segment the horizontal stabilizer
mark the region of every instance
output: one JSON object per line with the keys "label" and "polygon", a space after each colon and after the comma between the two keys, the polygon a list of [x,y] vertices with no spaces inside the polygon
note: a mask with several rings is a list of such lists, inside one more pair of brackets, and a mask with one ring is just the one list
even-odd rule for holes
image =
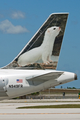
{"label": "horizontal stabilizer", "polygon": [[39,85],[47,81],[51,80],[55,80],[63,74],[63,72],[50,72],[52,73],[48,73],[43,75],[38,76],[34,76],[30,77],[32,76],[26,78],[26,79],[30,85]]}

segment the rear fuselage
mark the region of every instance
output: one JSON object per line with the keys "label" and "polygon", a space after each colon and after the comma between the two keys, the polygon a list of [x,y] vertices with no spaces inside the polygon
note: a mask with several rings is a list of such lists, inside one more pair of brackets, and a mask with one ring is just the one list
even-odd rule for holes
{"label": "rear fuselage", "polygon": [[[66,83],[72,81],[76,79],[76,74],[73,73],[60,71],[52,70],[22,70],[6,69],[0,69],[0,97],[1,99],[8,98],[13,98],[15,97],[24,95],[43,90],[53,86],[56,86],[60,84]],[[52,74],[50,77],[49,74],[52,73]],[[59,76],[59,71],[60,73],[60,74]],[[46,75],[48,76],[45,76]]]}

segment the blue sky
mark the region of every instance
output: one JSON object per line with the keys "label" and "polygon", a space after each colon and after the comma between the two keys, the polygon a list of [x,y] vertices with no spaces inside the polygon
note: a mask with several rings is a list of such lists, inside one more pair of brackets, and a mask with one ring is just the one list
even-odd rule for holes
{"label": "blue sky", "polygon": [[[71,72],[75,72],[78,76],[78,80],[65,84],[61,85],[63,86],[63,88],[69,87],[73,87],[80,88],[80,46],[80,0],[2,0],[2,1],[0,0],[0,67],[4,66],[13,60],[26,44],[39,28],[51,13],[62,12],[69,12],[69,15],[65,32],[61,49],[59,61],[57,69]],[[60,86],[57,87],[60,88]]]}

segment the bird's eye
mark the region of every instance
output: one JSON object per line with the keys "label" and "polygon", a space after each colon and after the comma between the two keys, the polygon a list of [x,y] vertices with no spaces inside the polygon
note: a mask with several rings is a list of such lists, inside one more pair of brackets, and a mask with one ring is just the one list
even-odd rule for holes
{"label": "bird's eye", "polygon": [[54,31],[56,28],[53,28]]}

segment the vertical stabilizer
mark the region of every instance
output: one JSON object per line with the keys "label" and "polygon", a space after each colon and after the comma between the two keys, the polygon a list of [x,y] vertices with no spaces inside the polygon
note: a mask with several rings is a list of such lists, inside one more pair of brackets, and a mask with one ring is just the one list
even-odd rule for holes
{"label": "vertical stabilizer", "polygon": [[64,33],[67,20],[68,16],[68,13],[56,13],[58,14],[54,13],[56,14],[51,14],[48,18],[39,29],[31,39],[22,50],[14,60],[8,65],[2,68],[11,69],[9,68],[18,69],[56,69],[59,57],[61,47]]}

